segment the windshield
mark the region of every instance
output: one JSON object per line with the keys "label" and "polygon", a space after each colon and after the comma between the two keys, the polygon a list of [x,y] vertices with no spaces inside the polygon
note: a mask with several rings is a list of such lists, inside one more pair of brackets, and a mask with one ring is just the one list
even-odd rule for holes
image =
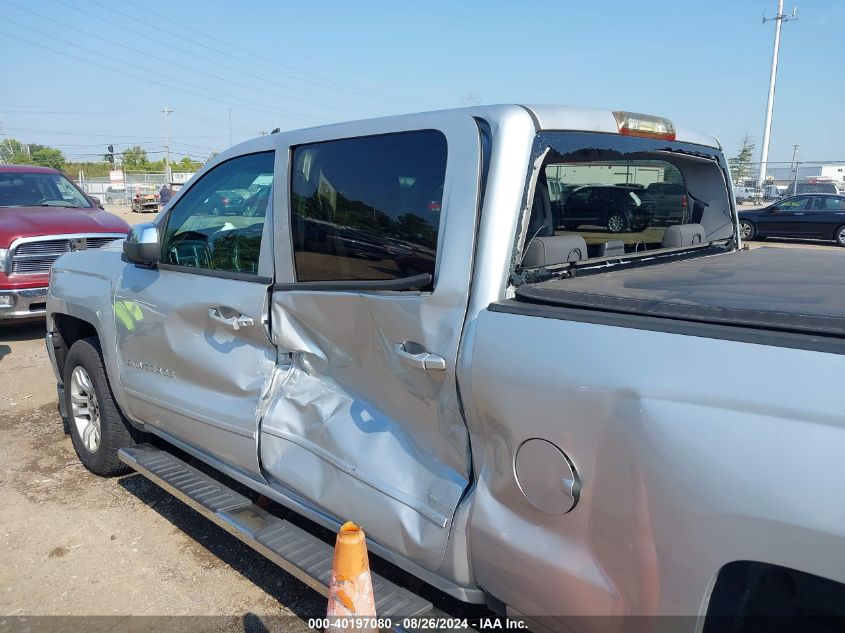
{"label": "windshield", "polygon": [[607,134],[564,132],[545,132],[537,136],[533,154],[533,166],[528,183],[529,199],[523,245],[517,262],[522,270],[588,263],[600,259],[606,266],[609,258],[616,261],[672,249],[701,246],[730,239],[734,234],[732,210],[723,156],[717,149],[689,144]]}
{"label": "windshield", "polygon": [[65,176],[55,173],[41,173],[7,172],[0,174],[0,207],[46,206],[82,208],[91,208],[92,204]]}

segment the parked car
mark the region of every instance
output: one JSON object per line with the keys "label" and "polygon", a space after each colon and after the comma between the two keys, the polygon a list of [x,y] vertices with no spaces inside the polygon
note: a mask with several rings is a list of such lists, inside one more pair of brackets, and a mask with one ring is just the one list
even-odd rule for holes
{"label": "parked car", "polygon": [[108,243],[125,236],[129,228],[123,220],[99,208],[91,198],[59,171],[43,167],[20,165],[0,165],[0,322],[16,319],[44,316],[46,306],[47,289],[51,266],[59,256],[66,252],[100,248]]}
{"label": "parked car", "polygon": [[834,241],[841,246],[845,246],[845,195],[813,195],[795,196],[783,199],[760,209],[739,212],[740,233],[743,238],[749,240],[771,237],[779,237],[813,239]]}
{"label": "parked car", "polygon": [[683,183],[669,182],[655,182],[648,185],[645,192],[646,199],[651,202],[654,213],[654,224],[662,226],[685,223],[689,221],[689,206],[686,188]]}
{"label": "parked car", "polygon": [[241,189],[239,190],[225,190],[215,191],[203,204],[208,213],[216,215],[236,214],[242,212],[251,196],[250,190]]}
{"label": "parked car", "polygon": [[763,190],[757,187],[734,186],[734,192],[736,201],[740,204],[748,203],[753,204],[760,204],[763,200]]}
{"label": "parked car", "polygon": [[[371,551],[455,598],[525,619],[532,631],[665,628],[662,619],[623,620],[621,616],[681,615],[668,628],[743,631],[754,614],[795,615],[783,628],[830,630],[845,594],[845,505],[845,429],[838,381],[845,369],[845,252],[815,249],[740,249],[727,163],[717,140],[656,117],[624,112],[516,105],[477,107],[331,125],[263,136],[228,149],[210,161],[157,221],[134,226],[121,248],[64,255],[56,264],[48,300],[47,343],[74,449],[86,468],[103,477],[135,469],[322,592],[332,572],[332,546],[255,500],[260,494],[333,531],[349,519],[365,526]],[[544,168],[567,159],[603,170],[611,162],[671,165],[685,182],[697,222],[666,227],[660,242],[604,256],[627,237],[616,232],[595,257],[581,234],[555,234]],[[270,176],[290,192],[263,216],[207,214],[200,204],[219,188],[244,188]],[[379,617],[434,616],[430,588],[408,590],[375,576]],[[306,229],[308,223],[352,227],[386,252],[379,262],[321,248]],[[589,187],[615,211],[641,209],[626,187]],[[432,265],[397,266],[408,246],[431,256]],[[440,184],[446,187],[438,213],[429,207]],[[186,454],[208,466],[202,471],[185,462]],[[99,560],[94,548],[73,554]]]}
{"label": "parked car", "polygon": [[132,199],[131,206],[132,212],[140,213],[151,212],[158,212],[160,209],[160,197],[157,189],[155,185],[136,185],[134,188],[134,195]]}
{"label": "parked car", "polygon": [[105,196],[105,202],[108,204],[125,204],[127,197],[127,193],[125,188],[116,188],[111,186],[106,189]]}
{"label": "parked car", "polygon": [[568,230],[573,230],[583,225],[600,227],[612,233],[619,233],[627,230],[637,232],[648,227],[654,215],[653,205],[646,199],[642,190],[625,186],[608,185],[604,186],[585,186],[574,189],[561,206],[557,226],[563,226]]}
{"label": "parked car", "polygon": [[787,188],[786,186],[772,185],[766,185],[763,190],[763,200],[769,202],[780,199],[785,195]]}
{"label": "parked car", "polygon": [[797,183],[793,182],[788,185],[784,192],[784,197],[790,197],[799,194],[830,194],[839,195],[845,193],[845,183],[839,183],[829,180],[804,180]]}

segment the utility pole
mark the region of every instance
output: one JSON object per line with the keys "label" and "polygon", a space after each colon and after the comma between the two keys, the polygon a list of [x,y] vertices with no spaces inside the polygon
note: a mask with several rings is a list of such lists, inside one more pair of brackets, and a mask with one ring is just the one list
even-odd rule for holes
{"label": "utility pole", "polygon": [[233,143],[232,138],[232,109],[230,106],[228,109],[228,115],[229,137],[229,146],[231,147]]}
{"label": "utility pole", "polygon": [[793,147],[794,150],[792,159],[795,171],[794,176],[793,190],[792,195],[797,195],[798,174],[799,164],[797,159],[798,155],[799,144],[796,142]]}
{"label": "utility pole", "polygon": [[776,21],[772,62],[770,77],[766,116],[765,120],[757,187],[763,187],[765,183],[770,137],[775,90],[782,22],[797,19],[796,9],[793,9],[792,16],[788,16],[783,13],[783,0],[778,0],[778,6],[777,15],[773,18],[766,18],[764,13],[762,20],[763,24],[769,21]]}
{"label": "utility pole", "polygon": [[163,111],[164,117],[164,136],[165,158],[165,176],[166,184],[169,186],[172,179],[172,175],[170,163],[169,129],[169,115],[174,112],[167,107],[166,105]]}

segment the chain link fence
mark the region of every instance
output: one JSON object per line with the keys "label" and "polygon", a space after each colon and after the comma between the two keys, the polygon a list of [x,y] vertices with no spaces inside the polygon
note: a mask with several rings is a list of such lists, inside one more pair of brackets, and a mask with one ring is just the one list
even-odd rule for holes
{"label": "chain link fence", "polygon": [[[790,196],[804,194],[845,194],[845,160],[821,161],[768,161],[766,169],[766,180],[758,187],[756,177],[738,177],[734,171],[734,187],[737,200],[740,204],[755,204],[766,203]],[[756,166],[748,164],[742,171],[746,173],[754,173]]]}
{"label": "chain link fence", "polygon": [[[123,183],[114,183],[107,177],[87,177],[79,183],[87,193],[100,199],[102,203],[130,206],[136,194],[157,194],[167,181],[165,173],[161,172],[139,172],[125,171]],[[186,172],[174,172],[170,184],[171,188],[176,190],[191,178],[194,173]]]}

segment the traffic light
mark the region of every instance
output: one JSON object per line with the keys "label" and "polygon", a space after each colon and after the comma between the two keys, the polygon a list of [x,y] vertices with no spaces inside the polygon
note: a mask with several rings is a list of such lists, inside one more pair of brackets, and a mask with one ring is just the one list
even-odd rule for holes
{"label": "traffic light", "polygon": [[105,154],[105,159],[109,162],[113,164],[114,162],[114,150],[113,145],[108,145],[107,148],[108,152],[109,153]]}

